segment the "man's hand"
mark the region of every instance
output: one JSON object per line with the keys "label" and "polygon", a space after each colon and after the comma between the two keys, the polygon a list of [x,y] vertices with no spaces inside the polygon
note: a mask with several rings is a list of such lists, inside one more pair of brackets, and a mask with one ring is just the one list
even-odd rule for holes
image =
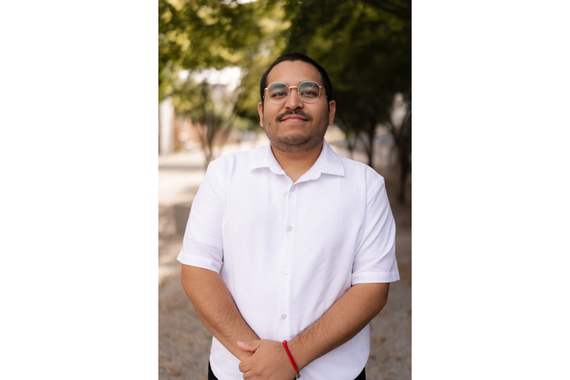
{"label": "man's hand", "polygon": [[254,352],[254,355],[242,361],[239,366],[239,370],[244,374],[243,379],[274,380],[291,380],[295,378],[296,373],[282,343],[271,340],[255,340],[246,342],[238,342],[238,346],[241,350],[249,352]]}

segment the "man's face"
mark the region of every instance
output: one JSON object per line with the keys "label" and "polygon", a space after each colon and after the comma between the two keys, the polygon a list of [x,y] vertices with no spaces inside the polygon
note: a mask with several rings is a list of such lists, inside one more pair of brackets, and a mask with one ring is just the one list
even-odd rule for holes
{"label": "man's face", "polygon": [[[285,102],[278,104],[271,102],[267,97],[267,91],[265,91],[264,108],[261,102],[257,105],[260,118],[260,125],[264,128],[273,147],[283,152],[297,152],[308,151],[321,144],[328,125],[332,125],[334,118],[336,104],[331,100],[328,105],[324,86],[319,97],[314,103],[305,103],[299,97],[296,88],[291,89],[289,97]],[[268,85],[274,82],[282,82],[290,86],[296,86],[305,81],[314,81],[323,86],[321,75],[315,67],[308,63],[300,61],[284,61],[275,66],[268,75],[267,80]]]}

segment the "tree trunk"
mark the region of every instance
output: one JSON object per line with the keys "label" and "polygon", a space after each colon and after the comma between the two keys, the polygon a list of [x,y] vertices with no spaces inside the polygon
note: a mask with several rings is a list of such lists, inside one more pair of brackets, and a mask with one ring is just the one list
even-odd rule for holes
{"label": "tree trunk", "polygon": [[347,148],[351,159],[354,159],[354,150],[356,143],[356,139],[352,140],[351,141],[351,137],[347,134],[345,134],[346,136]]}
{"label": "tree trunk", "polygon": [[377,125],[375,117],[372,117],[367,131],[368,133],[368,146],[367,150],[368,160],[368,165],[373,168],[374,150],[375,139],[376,133],[376,125]]}
{"label": "tree trunk", "polygon": [[409,158],[409,150],[405,148],[401,150],[400,159],[400,186],[398,200],[400,203],[404,204],[406,199],[405,192],[406,194],[406,182],[410,168],[411,164]]}
{"label": "tree trunk", "polygon": [[405,203],[405,199],[406,181],[411,168],[410,154],[411,152],[411,112],[409,111],[404,120],[402,124],[398,140],[399,155],[400,167],[400,186],[399,195],[398,199],[400,203]]}

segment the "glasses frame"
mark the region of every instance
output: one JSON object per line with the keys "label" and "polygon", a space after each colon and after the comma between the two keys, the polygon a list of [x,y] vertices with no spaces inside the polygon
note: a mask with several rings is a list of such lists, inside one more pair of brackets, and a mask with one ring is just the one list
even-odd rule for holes
{"label": "glasses frame", "polygon": [[[300,100],[305,103],[313,103],[317,101],[320,97],[322,91],[323,86],[321,86],[318,82],[310,80],[308,80],[300,83],[299,85],[295,86],[290,86],[286,83],[284,82],[273,82],[271,83],[266,87],[264,91],[268,91],[268,88],[274,84],[278,83],[283,84],[287,87],[289,92],[287,96],[283,101],[277,102],[273,100],[268,95],[268,98],[272,103],[277,104],[282,104],[286,102],[289,98],[291,94],[291,89],[293,88],[297,89],[297,95]],[[312,101],[307,101],[303,99],[299,93],[298,88],[307,82],[316,83],[319,88],[319,93],[317,97]]]}

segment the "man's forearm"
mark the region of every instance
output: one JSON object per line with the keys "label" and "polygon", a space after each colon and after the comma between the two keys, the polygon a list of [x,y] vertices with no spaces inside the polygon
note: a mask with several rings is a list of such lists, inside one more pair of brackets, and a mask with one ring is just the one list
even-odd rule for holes
{"label": "man's forearm", "polygon": [[228,289],[218,274],[210,270],[186,265],[182,265],[181,280],[183,288],[190,299],[198,315],[205,326],[229,351],[241,361],[253,354],[237,348],[237,341],[258,340],[258,337],[245,321],[239,311]]}
{"label": "man's forearm", "polygon": [[313,324],[288,343],[289,348],[299,368],[303,368],[311,362],[350,340],[368,324],[381,310],[385,306],[388,297],[389,283],[368,283],[366,284],[357,284],[353,286],[333,304],[327,312]]}
{"label": "man's forearm", "polygon": [[[386,303],[390,284],[379,284],[371,283],[354,285],[334,303],[324,315],[288,343],[289,349],[297,365],[300,370],[313,361],[350,340],[360,331],[379,313]],[[244,373],[244,378],[255,379],[270,378],[288,380],[294,377],[294,371],[281,342],[269,340],[240,343],[241,348],[245,351],[256,352],[252,357],[242,361],[239,366],[240,371]]]}

